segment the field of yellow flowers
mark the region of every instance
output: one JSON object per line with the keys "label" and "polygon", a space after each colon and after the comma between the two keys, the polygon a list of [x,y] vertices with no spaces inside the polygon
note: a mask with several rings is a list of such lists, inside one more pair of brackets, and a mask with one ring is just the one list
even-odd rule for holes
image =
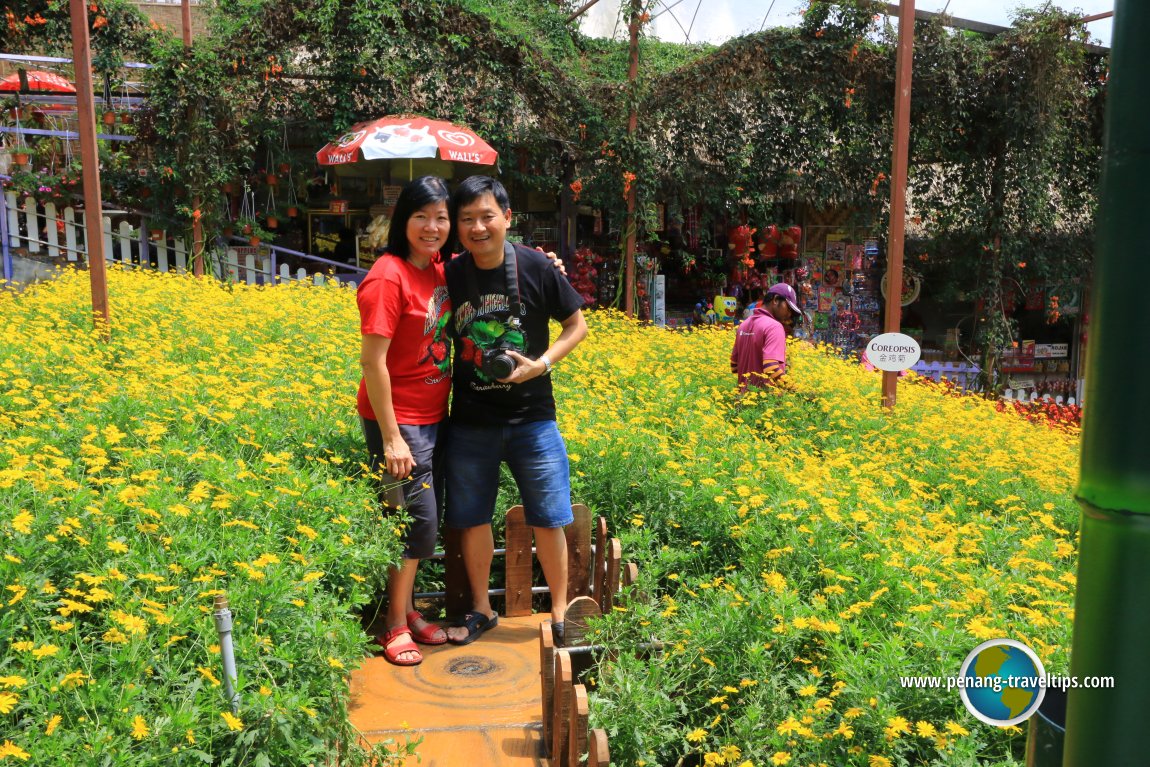
{"label": "field of yellow flowers", "polygon": [[[373,513],[371,482],[364,477],[353,384],[359,354],[354,297],[348,290],[293,288],[262,291],[175,276],[113,271],[108,275],[113,312],[110,344],[92,330],[87,274],[72,272],[21,293],[0,291],[0,497],[0,763],[95,765],[326,764],[338,747],[353,765],[357,755],[346,719],[346,674],[364,655],[366,638],[352,609],[372,596],[398,550],[395,533]],[[234,715],[224,693],[211,605],[224,590],[235,614],[240,706]]]}
{"label": "field of yellow flowers", "polygon": [[625,557],[640,563],[640,592],[602,628],[604,641],[625,647],[658,638],[668,651],[652,658],[625,652],[601,667],[591,717],[609,730],[613,761],[639,765],[1002,765],[1017,764],[1025,742],[1019,731],[991,729],[967,714],[956,692],[901,689],[899,676],[956,676],[966,654],[986,638],[1005,636],[1030,644],[1051,673],[1067,674],[1076,562],[1077,508],[1072,500],[1078,452],[1078,433],[1032,424],[979,398],[946,396],[936,385],[901,383],[896,411],[881,411],[879,374],[800,343],[790,347],[796,393],[736,401],[728,360],[733,334],[728,328],[674,333],[638,329],[617,315],[597,315],[590,342],[562,365],[561,422],[578,476],[576,495],[607,516],[623,538]]}
{"label": "field of yellow flowers", "polygon": [[[1077,437],[926,386],[902,384],[896,412],[880,411],[878,376],[814,348],[792,347],[795,394],[736,399],[728,365],[730,329],[679,333],[639,327],[614,312],[594,312],[590,338],[555,370],[561,424],[571,455],[576,498],[607,517],[642,574],[636,592],[600,628],[604,639],[621,647],[660,638],[668,651],[642,660],[625,651],[599,668],[592,717],[610,730],[613,762],[630,765],[963,765],[1016,763],[1022,737],[975,722],[952,692],[901,689],[898,676],[954,675],[967,652],[986,637],[1008,636],[1031,644],[1052,673],[1066,673],[1075,563]],[[338,750],[345,765],[365,760],[346,721],[346,676],[367,649],[357,610],[374,596],[398,550],[395,528],[376,514],[353,402],[358,370],[357,315],[351,290],[300,286],[262,290],[174,276],[112,271],[110,343],[91,328],[87,275],[72,272],[22,293],[0,292],[0,634],[0,762],[85,765],[326,764]],[[240,706],[234,715],[223,691],[210,605],[223,590],[235,610]]]}

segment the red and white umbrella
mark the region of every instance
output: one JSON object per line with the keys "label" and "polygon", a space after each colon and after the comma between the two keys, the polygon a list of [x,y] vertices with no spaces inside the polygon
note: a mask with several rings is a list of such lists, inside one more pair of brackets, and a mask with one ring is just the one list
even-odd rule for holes
{"label": "red and white umbrella", "polygon": [[319,165],[343,165],[363,160],[437,158],[447,161],[484,165],[495,165],[499,155],[491,146],[469,129],[447,122],[418,117],[390,116],[354,125],[341,137],[323,147],[316,155]]}
{"label": "red and white umbrella", "polygon": [[[76,94],[75,87],[66,78],[48,71],[26,71],[28,90],[34,92],[46,92],[70,94]],[[19,73],[14,73],[0,80],[0,92],[18,92],[22,90]]]}

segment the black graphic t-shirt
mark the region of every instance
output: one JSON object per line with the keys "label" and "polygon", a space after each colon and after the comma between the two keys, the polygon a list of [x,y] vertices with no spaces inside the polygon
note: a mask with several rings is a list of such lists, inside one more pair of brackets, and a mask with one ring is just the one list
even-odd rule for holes
{"label": "black graphic t-shirt", "polygon": [[479,306],[474,306],[466,271],[473,268],[472,254],[465,252],[448,263],[445,270],[449,294],[455,309],[453,328],[456,338],[453,372],[451,419],[456,422],[481,426],[511,425],[555,419],[555,407],[550,376],[540,376],[520,384],[501,383],[484,376],[478,365],[483,349],[491,349],[510,342],[525,349],[523,355],[535,360],[550,346],[549,320],[563,321],[582,308],[583,299],[543,253],[515,244],[520,299],[525,309],[518,331],[510,325],[510,302],[507,295],[504,264],[489,270],[475,269]]}

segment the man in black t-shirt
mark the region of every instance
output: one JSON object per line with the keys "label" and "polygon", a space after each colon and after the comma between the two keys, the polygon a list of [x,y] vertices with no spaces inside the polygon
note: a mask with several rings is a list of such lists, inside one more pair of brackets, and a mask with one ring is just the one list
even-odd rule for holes
{"label": "man in black t-shirt", "polygon": [[[526,519],[535,534],[537,554],[551,593],[553,624],[560,639],[567,598],[567,550],[563,527],[572,521],[568,460],[565,445],[557,428],[550,370],[587,335],[581,297],[541,252],[505,243],[512,216],[507,193],[499,181],[482,175],[466,179],[453,196],[454,228],[465,252],[447,264],[446,277],[454,312],[455,349],[450,430],[446,448],[447,472],[446,524],[462,530],[462,550],[473,598],[472,610],[447,635],[454,644],[468,644],[497,622],[487,593],[494,546],[491,524],[498,490],[501,462],[508,463],[522,497]],[[553,343],[549,338],[549,320],[559,321],[562,331]]]}

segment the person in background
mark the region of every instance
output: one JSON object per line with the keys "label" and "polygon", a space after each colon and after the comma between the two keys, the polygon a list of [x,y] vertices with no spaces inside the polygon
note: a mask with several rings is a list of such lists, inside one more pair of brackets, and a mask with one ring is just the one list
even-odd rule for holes
{"label": "person in background", "polygon": [[749,386],[764,388],[771,386],[788,387],[784,378],[786,371],[786,339],[788,326],[793,327],[794,320],[802,316],[794,289],[786,283],[778,283],[769,288],[758,308],[736,328],[736,336],[730,359],[732,373],[737,374],[739,391],[744,393]]}

